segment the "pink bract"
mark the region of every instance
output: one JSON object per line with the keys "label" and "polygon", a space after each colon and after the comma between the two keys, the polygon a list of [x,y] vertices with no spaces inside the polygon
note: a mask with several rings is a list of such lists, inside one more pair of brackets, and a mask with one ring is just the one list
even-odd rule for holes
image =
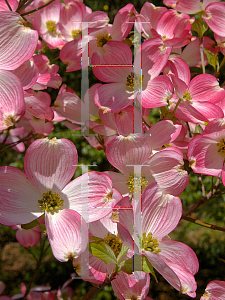
{"label": "pink bract", "polygon": [[1,25],[0,32],[0,41],[1,45],[0,54],[0,69],[9,70],[13,70],[17,68],[21,65],[26,61],[31,58],[36,48],[38,40],[38,35],[37,31],[31,29],[23,25],[23,19],[18,13],[10,11],[0,11],[0,21]]}
{"label": "pink bract", "polygon": [[21,119],[25,112],[25,108],[24,95],[22,86],[21,82],[18,77],[11,72],[4,70],[0,70],[0,131],[8,128],[12,126]]}
{"label": "pink bract", "polygon": [[214,300],[224,300],[225,298],[225,281],[221,281],[215,280],[216,281],[211,281],[207,286],[204,294],[201,298],[200,300],[209,300],[207,299]]}

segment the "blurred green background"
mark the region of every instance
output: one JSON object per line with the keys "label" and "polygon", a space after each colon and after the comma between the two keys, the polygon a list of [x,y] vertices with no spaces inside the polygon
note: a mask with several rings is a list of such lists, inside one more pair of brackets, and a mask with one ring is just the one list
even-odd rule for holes
{"label": "blurred green background", "polygon": [[[195,277],[198,284],[197,299],[200,299],[208,282],[215,280],[225,280],[225,263],[221,260],[225,260],[225,232],[215,231],[181,220],[179,225],[170,236],[173,239],[187,244],[194,250],[198,257],[200,265],[200,269],[198,273]],[[15,236],[15,232],[6,226],[0,225],[0,281],[6,282],[6,288],[4,294],[11,295],[16,293],[20,293],[20,285],[22,281],[27,285],[31,280],[35,266],[35,262],[31,254],[16,242]],[[78,151],[80,164],[97,164],[97,167],[90,168],[90,170],[101,171],[110,170],[110,165],[106,159],[104,151],[92,148],[82,136],[78,136],[78,132],[68,130],[63,124],[55,124],[55,128],[49,137],[66,138],[74,142]],[[34,285],[49,285],[55,290],[70,278],[70,274],[74,272],[71,262],[63,263],[58,262],[52,255],[49,249],[37,274]],[[223,227],[225,223],[225,196],[219,196],[208,201],[198,208],[196,212],[191,215],[194,218]],[[103,1],[84,0],[85,4],[95,10],[103,10],[109,15],[111,23],[118,10],[129,3],[133,3],[138,12],[146,1],[141,0],[131,1],[125,0]],[[163,279],[161,275],[157,274],[159,282],[157,284],[152,276],[149,295],[155,300],[159,300],[188,299],[188,296],[182,295],[175,290]],[[180,197],[182,201],[184,211],[201,198],[201,187],[196,175],[191,172],[189,185]],[[59,72],[63,79],[63,82],[74,89],[79,96],[80,94],[81,78],[81,71],[66,73],[65,70],[66,66],[61,61],[54,61],[61,67]],[[9,149],[0,159],[1,165],[8,165],[23,169],[23,163],[24,153],[18,153]],[[70,286],[74,289],[75,293],[74,299],[81,299],[93,285],[76,278]],[[111,287],[106,286],[94,299],[103,299],[107,300],[116,299]],[[203,181],[207,190],[210,191],[212,186],[212,178],[203,176]],[[150,113],[150,118],[152,122],[156,122],[159,118],[158,109],[153,109]],[[47,50],[46,55],[53,59],[58,56],[59,50]],[[90,86],[97,82],[92,72],[91,68],[89,68],[89,76]],[[48,90],[52,97],[52,103],[56,98],[58,91],[50,88]],[[39,246],[31,250],[34,254],[38,255],[39,251]],[[78,167],[74,177],[81,175],[81,168]],[[157,6],[162,5],[162,1],[151,1]]]}

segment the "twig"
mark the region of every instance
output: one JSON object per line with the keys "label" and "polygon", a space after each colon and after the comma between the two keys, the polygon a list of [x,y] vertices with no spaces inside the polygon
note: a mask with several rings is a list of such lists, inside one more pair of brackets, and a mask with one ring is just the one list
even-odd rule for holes
{"label": "twig", "polygon": [[25,248],[29,253],[30,254],[32,255],[36,262],[37,264],[38,260],[37,257],[35,255],[29,248]]}
{"label": "twig", "polygon": [[30,14],[42,9],[43,8],[47,6],[56,0],[52,0],[47,3],[35,9],[22,14],[21,15],[22,17],[26,15]]}
{"label": "twig", "polygon": [[205,74],[205,66],[204,55],[203,44],[201,44],[200,47],[200,54],[201,58],[202,68],[203,74]]}
{"label": "twig", "polygon": [[5,0],[6,3],[10,11],[12,11],[12,9],[10,5],[7,0]]}
{"label": "twig", "polygon": [[36,136],[36,134],[34,134],[33,135],[32,130],[27,136],[23,138],[18,141],[8,144],[4,148],[0,146],[0,156],[10,148],[11,148],[22,142],[29,140],[31,138]]}
{"label": "twig", "polygon": [[151,128],[149,124],[145,121],[143,117],[142,116],[142,120],[145,125],[149,128]]}
{"label": "twig", "polygon": [[27,6],[31,4],[34,0],[30,0],[26,1],[27,0],[24,0],[20,1],[18,6],[16,12],[19,13],[24,10]]}
{"label": "twig", "polygon": [[105,145],[103,140],[99,134],[96,136],[95,137],[98,142],[102,147],[104,149],[101,149],[105,151],[105,148],[106,150]]}
{"label": "twig", "polygon": [[221,69],[225,63],[225,57],[223,57],[223,59],[219,67],[219,69],[217,73],[219,74],[221,70]]}
{"label": "twig", "polygon": [[198,225],[214,230],[222,231],[225,232],[225,228],[217,226],[212,224],[206,223],[196,219],[189,217],[183,215],[182,218],[183,219]]}
{"label": "twig", "polygon": [[11,130],[7,129],[7,131],[5,135],[5,137],[2,143],[1,144],[2,146],[5,145],[6,141],[9,136],[9,131]]}
{"label": "twig", "polygon": [[176,116],[175,115],[175,113],[179,105],[182,100],[180,97],[179,100],[178,100],[174,109],[171,114],[172,117]]}
{"label": "twig", "polygon": [[82,299],[83,300],[89,300],[95,297],[101,289],[102,289],[106,286],[109,285],[112,280],[116,278],[115,277],[117,273],[117,271],[115,271],[111,276],[111,277],[106,276],[106,278],[104,282],[102,284],[98,285],[94,285],[91,289]]}
{"label": "twig", "polygon": [[193,205],[184,213],[183,212],[183,216],[187,216],[188,215],[194,211],[207,200],[211,198],[214,195],[218,188],[220,184],[220,178],[218,178],[218,179],[213,190],[209,192],[206,196],[202,197],[198,202]]}
{"label": "twig", "polygon": [[[202,189],[202,196],[205,197],[205,189],[204,185],[202,181],[202,177],[200,176],[199,175],[198,179],[201,185]],[[212,189],[213,191],[213,187],[212,185]]]}
{"label": "twig", "polygon": [[84,300],[89,300],[95,297],[101,289],[100,287],[93,286],[89,292],[81,299]]}
{"label": "twig", "polygon": [[60,57],[59,56],[55,58],[51,60],[50,59],[50,63],[51,63],[59,59]]}
{"label": "twig", "polygon": [[31,289],[31,287],[34,281],[41,264],[44,252],[44,250],[45,242],[47,241],[47,237],[46,235],[42,244],[42,240],[40,240],[40,246],[41,250],[39,258],[37,261],[37,262],[34,274],[32,279],[29,284],[23,297],[23,300],[27,300],[26,299]]}
{"label": "twig", "polygon": [[213,194],[213,175],[212,177],[212,182],[211,187],[211,191]]}

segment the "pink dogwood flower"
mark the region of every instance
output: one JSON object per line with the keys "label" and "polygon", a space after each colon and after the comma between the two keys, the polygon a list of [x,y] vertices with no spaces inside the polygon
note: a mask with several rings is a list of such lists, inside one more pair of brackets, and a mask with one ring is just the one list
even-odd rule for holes
{"label": "pink dogwood flower", "polygon": [[[104,113],[109,112],[116,112],[132,104],[137,98],[143,107],[148,108],[158,107],[167,105],[167,101],[168,95],[172,96],[173,88],[167,77],[163,75],[158,76],[166,63],[170,53],[170,49],[165,49],[162,40],[158,38],[146,41],[145,41],[137,51],[134,61],[134,67],[132,64],[132,52],[129,46],[122,42],[110,41],[104,45],[104,49],[101,51],[95,52],[92,57],[93,69],[94,74],[98,79],[107,83],[97,88],[94,97],[95,103]],[[141,64],[141,70],[135,71],[135,66]],[[109,66],[113,64],[113,68]]]}
{"label": "pink dogwood flower", "polygon": [[216,280],[214,281],[210,281],[212,282],[208,283],[207,287],[206,287],[204,295],[199,299],[202,300],[225,300],[225,281],[220,281]]}
{"label": "pink dogwood flower", "polygon": [[[156,181],[162,191],[166,194],[168,193],[176,196],[180,195],[189,183],[188,173],[184,169],[184,165],[182,152],[178,149],[174,147],[161,148],[160,151],[151,156],[152,149],[151,142],[157,147],[161,147],[166,141],[170,140],[169,137],[159,140],[161,136],[155,125],[153,130],[149,129],[150,136],[130,135],[126,137],[121,136],[112,137],[106,144],[106,154],[107,158],[112,165],[123,173],[125,175],[109,171],[107,173],[112,179],[116,188],[123,194],[129,193],[133,194],[144,189],[148,184]],[[161,121],[167,129],[169,134],[171,130],[166,121]],[[139,174],[136,174],[135,166],[141,167],[141,170],[137,170]],[[156,141],[156,136],[158,136],[158,143]],[[151,131],[153,134],[151,137]]]}
{"label": "pink dogwood flower", "polygon": [[192,297],[196,296],[195,292],[197,285],[193,275],[197,273],[198,269],[198,260],[193,250],[183,243],[172,241],[168,238],[168,234],[177,226],[182,214],[182,205],[180,199],[171,195],[162,193],[155,182],[145,188],[142,198],[138,202],[134,202],[134,224],[132,224],[131,210],[121,209],[117,211],[118,225],[118,232],[121,239],[124,244],[135,253],[139,255],[144,255],[156,270],[176,289]]}
{"label": "pink dogwood flower", "polygon": [[61,1],[57,0],[52,3],[46,7],[45,7],[41,10],[36,11],[32,16],[32,22],[33,26],[39,33],[44,41],[48,44],[49,48],[53,49],[56,48],[61,48],[65,43],[62,38],[62,35],[58,27],[58,23],[60,23],[60,17]]}
{"label": "pink dogwood flower", "polygon": [[179,96],[180,102],[176,110],[175,115],[177,118],[184,121],[198,123],[197,119],[198,120],[203,121],[208,121],[213,118],[223,118],[223,112],[220,107],[215,104],[219,103],[224,98],[225,94],[224,89],[220,87],[218,82],[216,78],[209,74],[204,74],[198,75],[191,80],[188,84],[174,75],[175,74],[169,74],[174,84],[175,92],[177,95],[170,99],[171,109],[172,110],[172,106],[175,107],[175,105],[178,101]]}
{"label": "pink dogwood flower", "polygon": [[60,86],[62,82],[62,80],[61,76],[57,73],[59,69],[59,66],[50,63],[49,59],[44,55],[34,55],[32,58],[35,64],[38,69],[38,73],[39,73],[37,80],[32,87],[32,89],[36,90],[40,90],[45,89],[48,87],[54,88],[58,89]]}
{"label": "pink dogwood flower", "polygon": [[150,282],[150,275],[141,271],[136,271],[132,274],[131,275],[127,274],[122,271],[117,274],[116,278],[112,281],[112,287],[116,295],[120,300],[127,299],[138,299],[142,300],[146,299],[147,294],[148,294]]}
{"label": "pink dogwood flower", "polygon": [[76,148],[73,143],[65,139],[58,140],[54,138],[51,140],[45,139],[34,141],[29,147],[26,153],[24,163],[25,173],[13,167],[0,167],[1,186],[0,191],[0,202],[1,206],[0,221],[4,225],[24,224],[28,223],[45,213],[45,223],[48,236],[54,256],[61,261],[66,261],[71,257],[77,257],[81,252],[85,251],[88,241],[88,230],[86,222],[92,222],[101,218],[109,213],[114,205],[120,200],[121,196],[119,192],[112,188],[112,182],[108,175],[95,172],[90,172],[83,175],[68,183],[73,175],[76,169],[78,157]]}
{"label": "pink dogwood flower", "polygon": [[171,46],[179,48],[184,46],[190,42],[192,36],[191,29],[191,25],[194,21],[194,18],[190,18],[190,16],[186,14],[180,14],[173,10],[168,10],[165,8],[160,7],[155,8],[154,5],[146,1],[141,10],[140,15],[140,19],[144,19],[142,25],[145,37],[150,38],[161,38],[164,43],[165,47],[171,47]]}
{"label": "pink dogwood flower", "polygon": [[[80,28],[79,38],[75,38],[74,40],[67,43],[65,45],[60,52],[60,58],[64,63],[68,65],[67,71],[73,71],[88,67],[91,64],[93,64],[92,59],[92,55],[97,51],[104,52],[105,47],[104,46],[107,42],[111,40],[116,41],[123,41],[127,36],[132,28],[136,13],[137,13],[133,5],[134,4],[129,4],[124,7],[120,9],[115,18],[112,26],[108,24],[108,18],[106,14],[102,12],[100,13],[95,12],[82,19],[79,26]],[[83,40],[79,39],[81,36],[81,29],[86,29],[90,29],[88,35],[82,37]],[[89,59],[84,59],[84,56],[88,56]],[[101,26],[97,26],[100,22]],[[93,15],[96,13],[98,15]],[[102,19],[103,23],[101,25]]]}
{"label": "pink dogwood flower", "polygon": [[[207,129],[207,134],[199,135],[193,138],[193,139],[190,143],[188,148],[187,157],[192,168],[194,172],[206,175],[216,176],[216,177],[222,174],[222,181],[225,186],[225,168],[224,164],[225,150],[225,129],[223,129],[219,131],[214,131],[210,134]],[[213,126],[212,129],[213,131]]]}
{"label": "pink dogwood flower", "polygon": [[[202,17],[213,32],[220,36],[225,36],[225,3],[223,2],[220,2],[216,3],[211,3],[205,7],[205,15]],[[211,1],[214,2],[216,1]]]}
{"label": "pink dogwood flower", "polygon": [[[182,0],[163,0],[163,4],[177,10],[177,11],[189,14],[194,14],[199,12],[202,11],[203,8],[201,2],[200,4],[200,0],[191,0],[187,2],[188,1]],[[203,0],[203,5],[206,1]]]}

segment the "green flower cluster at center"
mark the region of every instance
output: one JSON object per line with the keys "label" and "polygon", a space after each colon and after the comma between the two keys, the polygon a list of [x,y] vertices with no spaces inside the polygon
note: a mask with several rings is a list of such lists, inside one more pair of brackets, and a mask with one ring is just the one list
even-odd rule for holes
{"label": "green flower cluster at center", "polygon": [[50,21],[52,20],[48,21],[47,20],[46,25],[48,32],[49,32],[53,34],[57,33],[56,32],[56,22],[54,21]]}
{"label": "green flower cluster at center", "polygon": [[129,189],[131,193],[135,193],[140,192],[147,186],[148,182],[146,179],[146,177],[142,175],[137,176],[136,174],[135,178],[133,173],[131,173],[129,177],[127,182],[125,183],[127,184]]}
{"label": "green flower cluster at center", "polygon": [[52,213],[56,212],[62,208],[63,206],[64,201],[65,200],[61,199],[60,194],[59,192],[53,192],[49,190],[44,193],[43,192],[43,196],[41,200],[38,200],[39,206],[41,207],[42,211],[46,211]]}
{"label": "green flower cluster at center", "polygon": [[143,235],[141,242],[142,248],[143,250],[152,252],[153,253],[157,253],[161,252],[161,249],[159,247],[159,243],[157,239],[158,238],[153,238],[152,233],[148,233],[147,237],[146,234],[146,232],[144,232]]}
{"label": "green flower cluster at center", "polygon": [[186,91],[185,92],[183,96],[183,100],[184,99],[188,101],[192,100],[192,98],[190,94],[190,92]]}
{"label": "green flower cluster at center", "polygon": [[144,77],[144,75],[137,74],[133,72],[132,71],[130,75],[128,75],[126,85],[127,86],[133,90],[133,91],[137,90],[142,86],[142,82]]}
{"label": "green flower cluster at center", "polygon": [[122,243],[119,237],[116,235],[110,233],[109,232],[105,238],[104,237],[104,242],[112,249],[116,257],[118,256],[120,252],[122,247]]}
{"label": "green flower cluster at center", "polygon": [[72,38],[75,39],[77,35],[80,35],[81,37],[82,31],[80,30],[72,30]]}
{"label": "green flower cluster at center", "polygon": [[104,34],[100,34],[102,35],[97,36],[97,47],[103,47],[108,41],[112,40],[112,37],[110,36],[106,33]]}
{"label": "green flower cluster at center", "polygon": [[222,154],[225,154],[225,140],[223,137],[222,141],[221,139],[219,143],[217,143],[217,146],[219,147],[218,152]]}

